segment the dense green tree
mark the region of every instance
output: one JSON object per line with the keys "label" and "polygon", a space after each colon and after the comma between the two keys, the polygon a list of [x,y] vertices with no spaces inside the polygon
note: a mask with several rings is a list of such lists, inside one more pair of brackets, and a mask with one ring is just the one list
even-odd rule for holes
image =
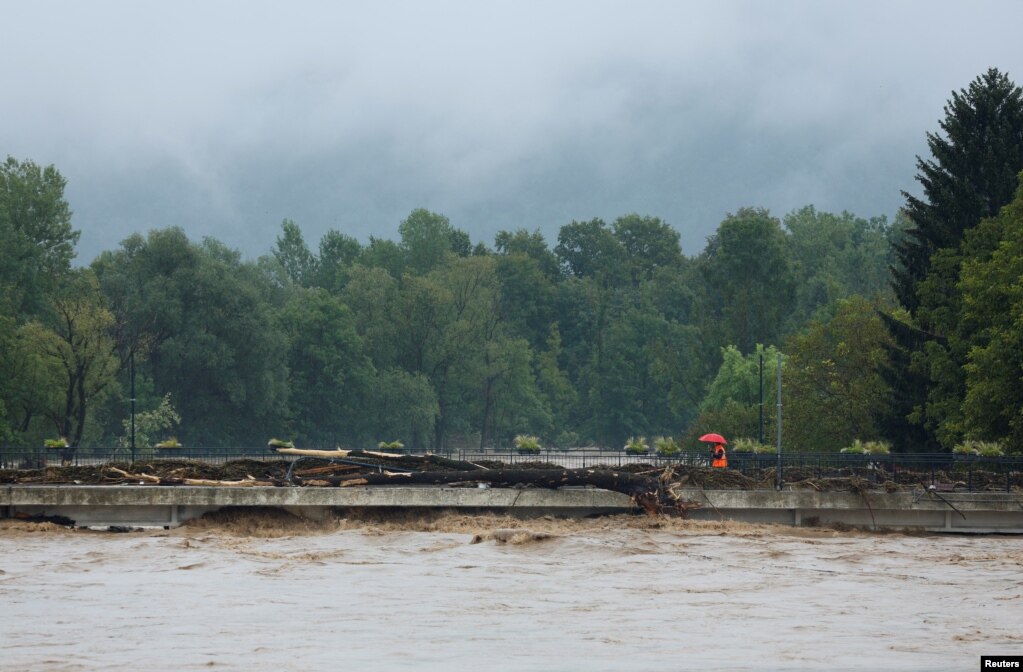
{"label": "dense green tree", "polygon": [[331,447],[344,443],[352,443],[367,435],[369,430],[365,423],[365,401],[373,384],[375,372],[355,328],[355,320],[349,308],[323,289],[298,291],[282,312],[281,318],[288,341],[290,423],[295,439],[305,445]]}
{"label": "dense green tree", "polygon": [[763,375],[765,399],[770,399],[771,382],[776,379],[777,369],[778,350],[772,346],[764,347],[758,343],[754,351],[744,356],[735,346],[726,346],[722,352],[722,362],[715,377],[709,386],[707,393],[700,405],[701,412],[723,409],[728,402],[737,402],[747,406],[758,406],[760,399],[760,358],[763,357]]}
{"label": "dense green tree", "polygon": [[544,237],[538,230],[530,233],[523,229],[519,229],[513,232],[501,231],[495,236],[495,248],[499,254],[511,256],[516,254],[525,256],[535,261],[539,269],[549,281],[554,282],[560,278],[561,273],[557,256],[550,250]]}
{"label": "dense green tree", "polygon": [[416,446],[414,437],[431,436],[439,409],[438,401],[430,381],[421,373],[411,373],[399,368],[393,368],[379,372],[367,398],[366,422],[370,432],[380,441],[402,441],[406,447],[423,449],[422,443]]}
{"label": "dense green tree", "polygon": [[850,296],[885,297],[890,293],[890,228],[885,217],[863,219],[846,212],[837,215],[818,211],[811,205],[791,213],[784,218],[784,228],[787,234],[787,244],[796,278],[796,296],[794,310],[788,321],[796,328],[811,318],[818,309]]}
{"label": "dense green tree", "polygon": [[317,270],[313,284],[334,293],[340,292],[348,282],[353,267],[358,263],[363,251],[361,244],[353,237],[335,230],[329,230],[322,238],[319,245],[319,255],[317,261]]}
{"label": "dense green tree", "polygon": [[[565,444],[563,440],[565,434],[572,431],[570,419],[572,410],[577,402],[577,393],[561,363],[562,351],[561,336],[557,324],[551,324],[545,344],[536,356],[537,388],[542,397],[544,406],[550,414],[550,426],[539,433],[550,438],[551,442]],[[566,443],[576,443],[570,439]]]}
{"label": "dense green tree", "polygon": [[624,250],[630,276],[634,284],[650,280],[658,268],[671,268],[680,264],[682,256],[679,233],[656,217],[642,217],[636,214],[630,214],[616,219],[612,226],[614,236],[620,243]]}
{"label": "dense green tree", "polygon": [[152,455],[155,444],[170,438],[167,434],[173,431],[181,420],[180,416],[173,407],[170,394],[165,394],[155,407],[140,410],[132,417],[122,419],[122,428],[123,434],[117,438],[117,445],[123,452],[131,449],[133,437],[137,455]]}
{"label": "dense green tree", "polygon": [[1004,208],[998,216],[982,224],[977,230],[978,236],[998,238],[998,245],[987,258],[975,257],[964,260],[960,281],[962,293],[962,318],[965,329],[972,335],[965,371],[966,394],[963,404],[963,432],[967,437],[1004,442],[1012,453],[1023,453],[1023,328],[1023,186],[1012,203]]}
{"label": "dense green tree", "polygon": [[93,263],[105,294],[109,297],[117,325],[128,325],[125,352],[145,350],[145,374],[151,376],[156,395],[172,394],[182,419],[181,441],[190,445],[226,445],[238,441],[259,444],[280,428],[288,414],[287,339],[273,315],[265,276],[256,265],[242,263],[238,253],[209,238],[199,244],[191,243],[180,229],[152,230],[146,237],[132,236],[115,252],[104,253]]}
{"label": "dense green tree", "polygon": [[1023,168],[1023,90],[1009,79],[1008,75],[993,68],[976,78],[966,89],[953,93],[945,108],[945,118],[939,122],[943,134],[927,133],[927,140],[931,158],[917,158],[918,180],[923,190],[922,199],[905,192],[907,213],[913,224],[897,250],[900,267],[894,274],[894,286],[899,302],[914,315],[920,303],[916,285],[929,275],[931,256],[940,249],[958,247],[965,231],[975,226],[981,219],[993,216],[1012,199],[1017,185],[1017,175]]}
{"label": "dense green tree", "polygon": [[964,369],[972,337],[960,329],[959,273],[964,260],[989,256],[990,246],[964,247],[964,236],[982,220],[995,214],[1011,200],[1023,162],[1023,90],[993,68],[973,81],[967,89],[953,93],[940,125],[944,135],[927,134],[932,159],[918,159],[918,181],[923,188],[923,199],[907,194],[906,212],[912,224],[896,247],[897,263],[892,266],[896,297],[909,314],[909,320],[899,321],[889,317],[886,321],[895,340],[885,375],[896,392],[885,419],[886,434],[895,440],[917,433],[918,448],[932,449],[940,445],[949,450],[963,435],[962,403],[966,394]]}
{"label": "dense green tree", "polygon": [[57,402],[42,410],[52,423],[54,430],[75,448],[80,444],[94,404],[115,385],[119,363],[115,353],[116,345],[111,335],[114,317],[106,306],[97,281],[90,269],[75,271],[69,283],[53,296],[50,313],[43,322],[32,322],[25,326],[27,339],[33,349],[48,366],[51,376],[45,383],[60,393],[49,398]]}
{"label": "dense green tree", "polygon": [[806,329],[785,341],[787,355],[783,385],[784,421],[784,445],[798,451],[836,451],[849,445],[856,439],[870,441],[883,438],[876,420],[880,410],[890,403],[889,392],[878,370],[887,352],[885,345],[891,339],[874,304],[862,297],[851,297],[838,302],[833,316],[811,322]]}
{"label": "dense green tree", "polygon": [[14,319],[7,316],[4,311],[0,309],[0,445],[10,442],[14,437],[13,427],[14,423],[13,409],[18,381],[10,376],[15,368],[16,326]]}
{"label": "dense green tree", "polygon": [[400,279],[405,272],[406,264],[405,254],[399,244],[393,241],[370,236],[369,243],[363,250],[360,262],[367,267],[384,269],[395,279]]}
{"label": "dense green tree", "polygon": [[566,275],[578,278],[597,278],[605,286],[619,283],[626,275],[624,270],[625,250],[610,227],[601,219],[596,218],[591,220],[580,222],[574,221],[560,229],[557,244],[554,251]]}
{"label": "dense green tree", "polygon": [[277,237],[276,244],[272,250],[272,255],[284,270],[287,277],[293,282],[301,286],[309,287],[314,281],[318,270],[317,258],[310,251],[299,226],[291,220],[285,219],[282,224],[282,234]]}
{"label": "dense green tree", "polygon": [[403,335],[400,331],[401,320],[396,319],[399,310],[396,305],[399,283],[383,268],[356,265],[352,268],[349,279],[340,295],[341,300],[352,310],[356,329],[374,366],[381,370],[395,366],[399,358],[397,347]]}
{"label": "dense green tree", "polygon": [[757,343],[774,344],[783,336],[787,316],[791,311],[794,298],[795,282],[786,247],[786,240],[778,220],[762,209],[745,208],[723,220],[716,233],[717,243],[710,257],[711,264],[709,281],[718,286],[722,295],[721,326],[728,342],[734,343],[743,352],[751,352]]}
{"label": "dense green tree", "polygon": [[[721,364],[699,408],[699,414],[692,422],[684,440],[687,448],[695,449],[700,446],[694,442],[698,436],[708,432],[720,433],[727,438],[759,438],[761,412],[763,419],[764,443],[773,444],[773,434],[776,430],[776,386],[778,350],[772,346],[767,347],[757,344],[752,353],[744,355],[736,346],[726,346],[722,351]],[[760,409],[761,359],[763,355],[763,391],[764,407]],[[783,371],[787,365],[783,360]]]}
{"label": "dense green tree", "polygon": [[4,296],[3,309],[20,320],[44,311],[50,296],[69,272],[80,232],[72,229],[70,207],[64,197],[66,181],[53,166],[41,167],[30,161],[20,162],[8,156],[0,166],[0,295]]}
{"label": "dense green tree", "polygon": [[496,274],[499,282],[498,302],[495,308],[503,320],[514,333],[528,340],[534,348],[541,349],[546,341],[550,326],[556,319],[553,304],[556,286],[543,271],[536,259],[519,252],[496,256]]}
{"label": "dense green tree", "polygon": [[448,254],[463,257],[469,256],[471,249],[470,241],[466,233],[453,227],[447,217],[424,209],[415,209],[399,224],[400,247],[405,256],[407,270],[415,274],[422,275],[444,264]]}

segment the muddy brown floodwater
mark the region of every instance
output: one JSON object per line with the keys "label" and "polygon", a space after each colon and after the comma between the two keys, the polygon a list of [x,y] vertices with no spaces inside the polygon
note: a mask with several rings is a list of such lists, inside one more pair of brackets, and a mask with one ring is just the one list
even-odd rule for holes
{"label": "muddy brown floodwater", "polygon": [[0,670],[586,670],[774,669],[779,670],[976,670],[981,655],[1023,654],[1023,539],[997,536],[923,536],[663,520],[625,516],[583,521],[530,520],[448,514],[426,518],[344,519],[311,525],[277,514],[226,515],[174,529],[114,534],[0,520]]}

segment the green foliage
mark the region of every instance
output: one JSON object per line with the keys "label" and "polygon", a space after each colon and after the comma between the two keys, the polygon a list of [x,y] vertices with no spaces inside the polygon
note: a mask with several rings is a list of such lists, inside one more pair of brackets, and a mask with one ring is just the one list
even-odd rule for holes
{"label": "green foliage", "polygon": [[896,296],[910,316],[905,325],[890,319],[891,333],[897,340],[888,377],[896,392],[885,430],[896,441],[909,434],[907,422],[918,429],[924,449],[940,445],[950,450],[975,424],[965,411],[968,386],[966,368],[972,352],[986,341],[985,329],[962,319],[963,299],[959,272],[974,263],[984,263],[998,244],[998,237],[990,234],[980,222],[998,214],[1000,209],[1012,200],[1023,165],[1023,90],[994,68],[973,80],[968,88],[952,94],[941,123],[942,134],[927,134],[932,159],[918,159],[917,180],[924,190],[922,199],[907,194],[906,212],[912,224],[897,243],[893,277]]}
{"label": "green foliage", "polygon": [[0,296],[4,297],[2,309],[20,321],[46,313],[48,299],[70,272],[70,264],[75,254],[74,247],[81,233],[72,229],[70,207],[64,197],[66,181],[53,166],[41,167],[31,161],[19,161],[9,156],[0,165]]}
{"label": "green foliage", "polygon": [[970,346],[964,367],[963,434],[1002,440],[1011,453],[1023,453],[1023,361],[1023,221],[1023,185],[1014,201],[1003,209],[999,216],[984,223],[978,232],[999,241],[989,256],[970,259],[963,263],[960,285],[962,293],[962,327],[971,335],[967,341]]}
{"label": "green foliage", "polygon": [[369,396],[376,372],[364,350],[363,343],[356,330],[354,317],[348,307],[323,289],[298,290],[283,308],[281,318],[288,345],[287,362],[289,372],[290,428],[302,445],[331,446],[341,443],[354,443],[373,430],[365,424],[365,401]]}
{"label": "green foliage", "polygon": [[1004,449],[1000,443],[996,442],[973,440],[966,440],[955,445],[953,449],[953,453],[961,455],[972,455],[986,457],[1001,457],[1005,455]]}
{"label": "green foliage", "polygon": [[760,443],[757,439],[745,437],[735,439],[732,443],[732,450],[736,452],[745,452],[759,454],[773,454],[777,451],[775,446]]}
{"label": "green foliage", "polygon": [[787,243],[797,280],[795,309],[789,319],[789,325],[796,328],[838,301],[856,295],[869,299],[890,296],[889,257],[890,228],[884,216],[864,220],[845,211],[839,215],[818,211],[811,205],[784,216],[784,225],[787,235]]}
{"label": "green foliage", "polygon": [[[180,447],[176,437],[172,439],[177,445],[162,445],[168,441],[153,444],[153,438],[176,426],[181,422],[181,418],[171,403],[171,396],[169,393],[164,395],[158,406],[152,409],[135,413],[135,442],[137,447]],[[118,447],[123,448],[130,448],[131,442],[131,416],[122,420],[124,434],[118,438]]]}
{"label": "green foliage", "polygon": [[787,356],[783,380],[784,426],[786,444],[798,451],[835,451],[846,445],[852,436],[874,441],[882,437],[876,420],[890,402],[887,388],[878,371],[887,361],[887,345],[892,341],[879,316],[877,307],[862,297],[853,297],[835,303],[832,316],[812,320],[803,330],[786,341]]}
{"label": "green foliage", "polygon": [[74,447],[80,444],[93,407],[115,388],[119,363],[115,354],[115,342],[110,335],[115,323],[113,314],[108,310],[94,274],[89,269],[81,269],[72,274],[68,283],[50,299],[50,313],[44,322],[31,322],[21,329],[27,347],[42,367],[45,376],[40,382],[53,391],[40,399],[45,405],[38,409]]}
{"label": "green foliage", "polygon": [[172,394],[178,413],[188,421],[181,429],[183,441],[190,445],[235,445],[255,442],[288,422],[288,333],[277,318],[281,309],[270,301],[282,296],[257,264],[243,263],[238,253],[209,238],[199,244],[191,243],[180,229],[162,229],[126,239],[118,251],[103,254],[92,264],[113,310],[115,324],[120,325],[118,349],[125,360],[132,351],[146,355],[135,360],[142,374],[156,382],[156,395]]}
{"label": "green foliage", "polygon": [[614,236],[622,246],[632,282],[637,285],[644,281],[650,281],[659,268],[673,269],[681,262],[680,236],[678,232],[656,217],[642,217],[636,214],[631,214],[616,219],[612,226]]}
{"label": "green foliage", "polygon": [[179,440],[175,437],[171,437],[155,444],[153,448],[160,449],[177,449],[183,447]]}
{"label": "green foliage", "polygon": [[855,439],[851,444],[841,449],[839,452],[848,454],[869,455],[888,455],[891,451],[891,445],[883,441],[863,441],[859,439]]}
{"label": "green foliage", "polygon": [[779,343],[787,317],[791,312],[795,296],[795,277],[786,247],[786,239],[778,220],[760,208],[743,208],[723,221],[717,231],[713,252],[709,255],[711,279],[723,299],[721,311],[721,327],[728,343],[734,343],[742,353],[752,352],[758,343]]}
{"label": "green foliage", "polygon": [[760,398],[760,357],[763,356],[763,384],[765,404],[769,404],[776,395],[777,364],[779,352],[773,345],[766,348],[758,344],[754,352],[748,355],[743,355],[736,346],[730,345],[722,349],[722,362],[700,406],[702,412],[723,409],[728,402],[735,402],[748,406],[758,406]]}
{"label": "green foliage", "polygon": [[585,222],[573,222],[562,227],[559,233],[557,246],[554,251],[566,275],[578,278],[598,278],[603,286],[607,286],[623,278],[622,264],[626,257],[626,251],[607,224],[602,219],[593,219]]}
{"label": "green foliage", "polygon": [[66,438],[62,437],[56,439],[46,439],[44,442],[44,447],[50,449],[67,448],[69,444]]}
{"label": "green foliage", "polygon": [[310,251],[297,224],[286,218],[282,224],[282,235],[277,238],[276,246],[272,250],[272,254],[283,269],[290,281],[302,286],[308,286],[313,281],[317,271],[317,260]]}
{"label": "green foliage", "polygon": [[[698,441],[698,437],[708,432],[715,432],[727,436],[756,436],[759,431],[759,413],[757,407],[732,400],[726,400],[723,406],[701,412],[689,426],[684,434],[681,444],[686,450],[701,451],[706,449],[706,445]],[[773,414],[765,411],[765,437],[773,436],[775,422]]]}
{"label": "green foliage", "polygon": [[857,439],[849,445],[840,450],[841,453],[862,455],[867,453],[865,444],[861,440]]}
{"label": "green foliage", "polygon": [[654,439],[654,444],[656,453],[661,456],[673,456],[679,453],[681,449],[672,437],[659,436]]}
{"label": "green foliage", "polygon": [[400,450],[404,449],[404,444],[400,441],[396,440],[391,442],[382,441],[378,443],[378,448],[381,450]]}
{"label": "green foliage", "polygon": [[275,438],[271,438],[268,442],[267,446],[272,449],[281,448],[287,448],[292,449],[296,447],[292,441],[283,440]]}
{"label": "green foliage", "polygon": [[[868,444],[886,437],[901,450],[925,445],[877,418],[887,411],[948,447],[967,436],[1003,441],[1010,451],[1023,450],[1020,269],[1019,210],[997,212],[1006,167],[1014,160],[1017,91],[991,72],[950,104],[944,138],[930,138],[935,159],[920,164],[924,196],[893,221],[798,209],[780,221],[761,208],[745,208],[725,218],[702,252],[683,257],[677,231],[657,217],[628,214],[613,220],[573,221],[560,229],[553,251],[539,231],[499,232],[492,252],[438,213],[416,208],[398,226],[399,242],[371,237],[367,245],[340,231],[328,231],[313,252],[295,223],[287,219],[271,252],[253,264],[213,239],[192,243],[179,228],[134,235],[93,263],[100,291],[70,265],[76,237],[57,171],[7,160],[0,212],[0,440],[36,445],[56,429],[80,444],[82,437],[122,438],[128,363],[136,363],[141,408],[152,409],[170,393],[185,424],[178,429],[187,446],[255,443],[272,432],[286,432],[302,445],[357,445],[384,436],[402,436],[415,451],[505,445],[520,431],[542,437],[552,446],[618,446],[637,433],[656,437],[655,449],[669,451],[672,433],[688,449],[705,449],[696,438],[709,430],[748,438],[759,434],[758,354],[764,353],[764,437],[774,437],[777,351],[785,343],[785,444],[797,450],[838,450],[857,438]],[[882,268],[889,262],[909,279],[913,304],[892,312]],[[68,381],[64,358],[90,362],[85,375]],[[73,335],[57,318],[61,301],[75,314]],[[889,260],[888,240],[904,253]]]}
{"label": "green foliage", "polygon": [[528,453],[539,453],[542,449],[538,437],[531,435],[517,435],[514,439],[514,444],[519,452]]}
{"label": "green foliage", "polygon": [[424,209],[415,209],[399,224],[399,232],[401,239],[400,247],[405,257],[405,267],[414,274],[423,275],[433,269],[444,265],[448,255],[463,257],[469,256],[471,245],[466,233],[452,227],[447,217]]}
{"label": "green foliage", "polygon": [[646,438],[641,436],[639,437],[629,437],[624,446],[625,453],[636,455],[643,455],[649,453],[649,446],[646,442]]}
{"label": "green foliage", "polygon": [[868,441],[863,444],[865,452],[872,455],[887,455],[891,453],[891,444],[884,441]]}

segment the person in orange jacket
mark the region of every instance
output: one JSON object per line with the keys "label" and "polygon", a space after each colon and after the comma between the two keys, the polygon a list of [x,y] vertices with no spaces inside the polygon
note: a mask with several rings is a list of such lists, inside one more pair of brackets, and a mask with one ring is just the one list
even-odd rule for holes
{"label": "person in orange jacket", "polygon": [[712,467],[717,468],[727,468],[728,464],[724,444],[719,443],[714,446],[712,453],[713,460],[712,463]]}

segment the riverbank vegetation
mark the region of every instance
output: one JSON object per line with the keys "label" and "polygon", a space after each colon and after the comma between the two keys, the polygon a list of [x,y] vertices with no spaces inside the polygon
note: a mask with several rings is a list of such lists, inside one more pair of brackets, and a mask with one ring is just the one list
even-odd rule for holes
{"label": "riverbank vegetation", "polygon": [[398,441],[413,451],[514,445],[515,436],[528,435],[544,446],[622,446],[633,437],[674,437],[687,449],[707,430],[773,443],[778,361],[782,361],[783,442],[790,450],[839,450],[859,442],[887,442],[893,452],[950,450],[966,441],[992,441],[1008,452],[1023,452],[1023,279],[1023,192],[1017,191],[1023,163],[1023,103],[1020,88],[993,69],[953,95],[939,131],[927,135],[932,156],[919,159],[917,179],[924,192],[893,217],[821,212],[809,205],[780,216],[749,206],[725,216],[702,250],[681,250],[678,232],[655,215],[569,221],[550,242],[528,223],[479,242],[440,213],[415,209],[397,226],[397,237],[361,241],[334,229],[310,244],[298,223],[285,219],[273,248],[253,262],[214,239],[192,240],[179,227],[136,233],[84,266],[72,265],[78,236],[59,170],[10,157],[0,167],[0,442],[34,445],[59,434],[73,446],[125,444],[132,394],[136,401],[136,429],[148,441],[171,435],[187,446],[262,445],[269,436],[288,436],[298,447],[369,446]]}

